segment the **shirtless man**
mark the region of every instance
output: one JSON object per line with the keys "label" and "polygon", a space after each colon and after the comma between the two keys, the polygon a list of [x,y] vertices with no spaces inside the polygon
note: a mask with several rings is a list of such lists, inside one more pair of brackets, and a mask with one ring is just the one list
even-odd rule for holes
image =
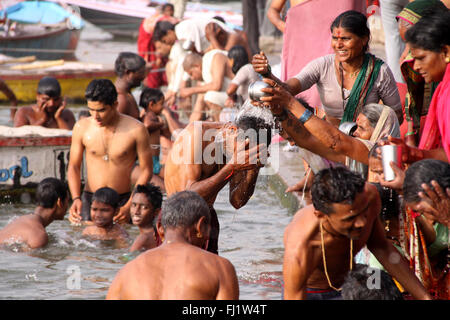
{"label": "shirtless man", "polygon": [[[245,205],[253,194],[259,170],[265,162],[264,156],[267,156],[267,148],[271,140],[270,126],[262,119],[254,117],[242,116],[235,123],[195,122],[188,125],[177,137],[167,159],[165,169],[165,187],[168,195],[185,190],[195,191],[203,197],[210,207],[211,215],[211,231],[208,251],[218,253],[219,222],[213,206],[218,193],[230,181],[230,202],[234,208],[238,209]],[[256,141],[251,137],[244,142],[245,134],[250,132],[263,137],[264,141]]]}
{"label": "shirtless man", "polygon": [[386,238],[380,219],[381,202],[376,187],[366,182],[360,175],[342,167],[320,170],[315,177],[311,190],[313,204],[301,209],[296,215],[286,229],[284,236],[285,253],[283,266],[284,292],[284,299],[340,299],[340,288],[348,271],[352,268],[354,257],[365,244],[390,274],[416,299],[431,299],[425,289],[409,268],[409,264]]}
{"label": "shirtless man", "polygon": [[154,300],[237,300],[239,296],[239,288],[236,273],[232,264],[226,259],[210,253],[202,249],[208,240],[210,218],[208,204],[195,192],[186,191],[177,193],[168,198],[163,205],[161,224],[159,229],[163,229],[165,240],[161,246],[147,251],[128,263],[118,272],[109,289],[106,299],[111,300],[143,299]]}
{"label": "shirtless man", "polygon": [[113,220],[114,215],[116,215],[119,208],[119,196],[116,191],[108,187],[104,187],[97,190],[94,194],[92,198],[91,211],[91,215],[94,225],[87,226],[83,231],[82,235],[97,240],[116,240],[120,243],[122,243],[122,247],[126,247],[129,236],[125,229],[122,228],[119,224],[115,224]]}
{"label": "shirtless man", "polygon": [[127,52],[121,52],[115,62],[115,70],[117,77],[115,84],[118,95],[117,99],[118,103],[117,109],[120,113],[128,115],[137,119],[139,119],[139,109],[135,100],[131,92],[131,90],[141,85],[146,76],[146,63],[144,59],[135,53]]}
{"label": "shirtless man", "polygon": [[[76,123],[73,131],[68,170],[68,180],[73,202],[70,211],[69,220],[73,223],[78,223],[82,220],[90,220],[90,205],[93,191],[103,187],[110,187],[120,194],[122,207],[114,218],[115,222],[126,222],[130,221],[129,210],[131,203],[130,193],[131,187],[131,172],[138,157],[140,173],[135,184],[147,184],[152,176],[152,161],[149,146],[149,136],[146,128],[141,122],[129,116],[119,113],[117,109],[117,92],[112,81],[105,79],[97,79],[90,82],[86,90],[86,98],[91,117],[82,119]],[[87,170],[87,180],[81,195],[81,168],[84,150]]]}
{"label": "shirtless man", "polygon": [[188,73],[191,79],[204,82],[203,85],[192,87],[181,88],[179,94],[180,98],[187,98],[197,93],[197,100],[193,109],[189,122],[198,121],[202,119],[203,112],[205,109],[205,104],[211,110],[214,121],[219,121],[219,116],[222,109],[225,105],[225,103],[228,98],[226,91],[231,80],[234,76],[228,62],[228,58],[225,51],[216,49],[206,53],[203,57],[195,53],[191,53],[186,56],[183,63],[184,70]]}
{"label": "shirtless man", "polygon": [[140,233],[130,248],[130,252],[137,251],[143,251],[154,248],[158,245],[159,237],[156,231],[156,224],[154,224],[154,220],[160,214],[163,196],[159,187],[149,184],[146,185],[137,185],[133,193],[132,202],[130,210],[132,221],[134,225],[138,226]]}
{"label": "shirtless man", "polygon": [[48,242],[48,237],[45,228],[55,220],[62,220],[67,212],[69,199],[67,186],[62,182],[55,178],[46,178],[39,183],[36,190],[36,200],[37,206],[33,214],[25,215],[14,220],[0,231],[0,243],[5,244],[15,243],[19,242],[25,245],[29,248],[34,249],[46,246]]}
{"label": "shirtless man", "polygon": [[19,127],[27,125],[40,126],[51,128],[55,128],[71,130],[76,122],[74,114],[69,109],[65,109],[66,105],[66,101],[61,98],[61,88],[57,79],[52,77],[45,77],[39,80],[36,97],[36,105],[21,107],[16,111],[14,119],[14,127]]}

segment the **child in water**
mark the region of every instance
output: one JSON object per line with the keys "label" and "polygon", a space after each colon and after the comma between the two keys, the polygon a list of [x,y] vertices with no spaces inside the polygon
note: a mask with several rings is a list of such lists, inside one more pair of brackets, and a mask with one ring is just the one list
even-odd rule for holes
{"label": "child in water", "polygon": [[119,207],[119,196],[116,191],[108,187],[104,187],[97,190],[94,194],[92,199],[92,203],[90,211],[94,225],[87,226],[83,231],[82,235],[97,240],[117,240],[126,243],[129,237],[128,233],[120,225],[113,222],[113,217],[118,213]]}

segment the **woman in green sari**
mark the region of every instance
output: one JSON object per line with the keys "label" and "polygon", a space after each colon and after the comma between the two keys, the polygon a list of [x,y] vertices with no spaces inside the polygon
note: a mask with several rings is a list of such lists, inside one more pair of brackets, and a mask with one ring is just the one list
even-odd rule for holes
{"label": "woman in green sari", "polygon": [[[342,122],[355,121],[364,105],[381,101],[394,110],[401,124],[403,116],[400,98],[395,80],[389,67],[381,60],[368,52],[368,45],[370,38],[370,31],[367,25],[367,18],[358,11],[346,11],[338,16],[331,25],[332,40],[331,45],[335,53],[321,57],[312,61],[295,76],[283,83],[272,74],[266,56],[262,53],[254,56],[252,62],[255,71],[259,73],[264,77],[272,79],[289,91],[294,96],[316,84],[318,89],[326,119],[337,127]],[[315,43],[305,44],[313,47]]]}

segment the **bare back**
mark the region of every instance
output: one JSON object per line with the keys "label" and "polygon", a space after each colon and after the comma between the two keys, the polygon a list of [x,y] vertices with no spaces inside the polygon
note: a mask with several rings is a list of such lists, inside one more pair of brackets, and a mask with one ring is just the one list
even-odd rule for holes
{"label": "bare back", "polygon": [[108,292],[107,299],[120,299],[124,300],[131,299],[172,300],[203,300],[238,299],[239,295],[238,282],[234,267],[228,260],[189,244],[181,243],[166,244],[141,254],[119,271]]}
{"label": "bare back", "polygon": [[0,243],[4,244],[19,243],[23,243],[27,245],[31,248],[36,248],[41,247],[46,245],[48,241],[48,237],[44,227],[39,221],[39,217],[35,215],[32,214],[21,217],[14,220],[1,230],[0,231]]}
{"label": "bare back", "polygon": [[132,117],[136,119],[139,119],[139,109],[135,100],[132,94],[128,92],[126,92],[118,91],[118,94],[117,98],[118,104],[117,109],[120,113],[131,116]]}

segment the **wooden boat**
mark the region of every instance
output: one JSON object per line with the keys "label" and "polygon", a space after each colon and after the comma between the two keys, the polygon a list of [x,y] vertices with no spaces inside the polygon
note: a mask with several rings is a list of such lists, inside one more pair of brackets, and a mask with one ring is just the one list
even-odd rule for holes
{"label": "wooden boat", "polygon": [[[137,38],[140,24],[144,18],[154,15],[157,9],[157,5],[167,2],[159,0],[155,1],[143,0],[51,0],[79,7],[82,18],[99,27],[117,36],[124,36]],[[238,28],[242,26],[243,22],[241,13],[228,10],[224,10],[224,6],[188,2],[185,11],[184,18],[193,18],[197,17],[206,18],[210,18],[216,16],[222,16],[230,26]]]}
{"label": "wooden boat", "polygon": [[[13,59],[0,55],[0,73],[3,80],[15,94],[18,100],[25,103],[34,102],[36,98],[36,91],[38,83],[43,76],[52,76],[58,79],[61,85],[62,95],[66,97],[73,102],[85,102],[85,89],[91,80],[98,78],[106,78],[115,81],[116,76],[113,65],[106,66],[101,64],[73,61],[55,60],[49,61],[33,60],[32,56],[25,64],[21,60]],[[6,96],[0,91],[0,100],[7,100]]]}
{"label": "wooden boat", "polygon": [[71,60],[75,59],[74,52],[77,46],[84,23],[80,18],[55,3],[43,1],[28,1],[20,2],[1,11],[0,12],[0,53],[16,57],[35,55],[38,59],[45,60],[62,59]]}

